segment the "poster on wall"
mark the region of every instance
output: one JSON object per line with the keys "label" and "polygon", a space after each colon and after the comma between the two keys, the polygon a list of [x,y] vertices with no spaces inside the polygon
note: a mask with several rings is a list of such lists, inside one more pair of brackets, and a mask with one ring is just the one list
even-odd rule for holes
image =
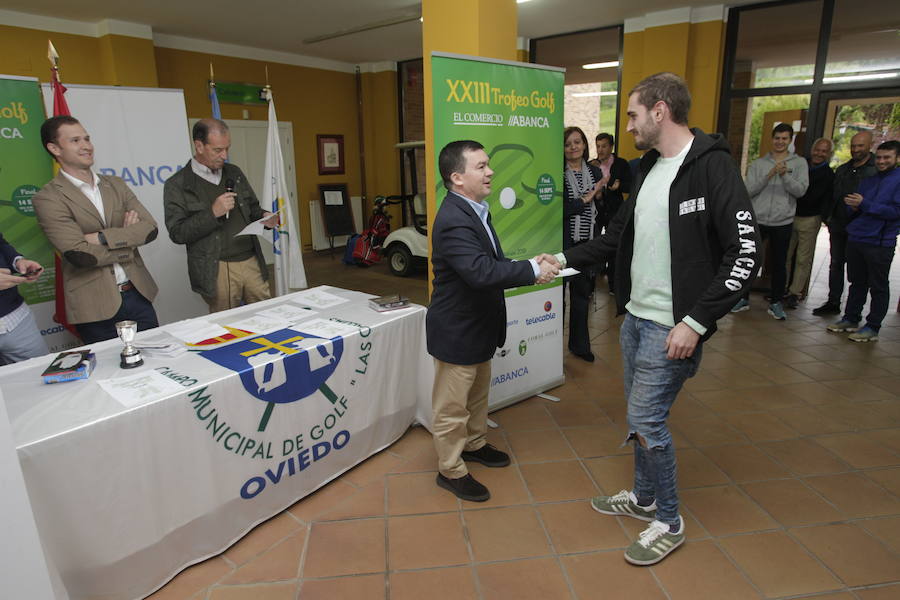
{"label": "poster on wall", "polygon": [[0,75],[0,233],[22,256],[39,262],[44,268],[44,274],[35,282],[18,286],[19,292],[28,303],[43,337],[51,353],[72,346],[77,340],[53,321],[55,289],[54,251],[37,222],[32,205],[32,198],[53,176],[53,161],[41,145],[40,128],[45,116],[38,79]]}
{"label": "poster on wall", "polygon": [[[171,241],[164,223],[163,190],[165,181],[187,163],[191,155],[191,145],[183,93],[181,89],[141,88],[67,84],[66,99],[72,115],[79,120],[91,136],[94,147],[94,170],[99,173],[121,177],[157,222],[159,234],[154,241],[140,248],[141,256],[159,288],[159,293],[153,303],[161,325],[206,314],[209,308],[201,297],[191,290],[187,271],[186,248]],[[43,85],[43,93],[48,112],[52,114],[52,92],[48,83]]]}
{"label": "poster on wall", "polygon": [[[554,67],[433,52],[431,58],[434,113],[435,162],[441,147],[454,140],[473,139],[484,145],[494,172],[491,194],[486,200],[490,207],[492,222],[507,257],[516,260],[529,259],[542,252],[556,253],[562,250],[562,154],[564,70]],[[506,291],[508,316],[506,345],[498,350],[492,362],[492,378],[489,404],[492,410],[512,403],[561,384],[564,379],[562,365],[562,281],[557,280],[548,285],[520,287]],[[438,181],[438,207],[446,191]]]}

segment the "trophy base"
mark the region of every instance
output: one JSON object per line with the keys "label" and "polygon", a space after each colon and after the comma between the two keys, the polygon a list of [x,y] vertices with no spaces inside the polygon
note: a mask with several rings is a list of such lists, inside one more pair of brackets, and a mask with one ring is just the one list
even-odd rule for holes
{"label": "trophy base", "polygon": [[139,367],[144,364],[143,360],[139,352],[134,354],[128,355],[123,352],[120,355],[121,358],[120,367],[124,369],[129,369]]}

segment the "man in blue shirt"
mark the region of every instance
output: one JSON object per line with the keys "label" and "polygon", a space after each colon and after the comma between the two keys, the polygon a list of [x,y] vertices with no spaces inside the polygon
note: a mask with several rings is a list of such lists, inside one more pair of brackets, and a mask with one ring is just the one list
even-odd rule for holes
{"label": "man in blue shirt", "polygon": [[[895,249],[897,236],[900,231],[900,169],[896,169],[900,148],[900,142],[892,140],[879,145],[875,154],[876,175],[862,180],[856,193],[848,194],[844,199],[848,216],[847,270],[850,288],[843,318],[826,328],[832,332],[851,332],[848,338],[856,342],[877,341],[881,324],[887,312],[889,299],[889,272]],[[866,318],[866,325],[857,330],[864,304],[869,293],[871,297],[870,310]]]}

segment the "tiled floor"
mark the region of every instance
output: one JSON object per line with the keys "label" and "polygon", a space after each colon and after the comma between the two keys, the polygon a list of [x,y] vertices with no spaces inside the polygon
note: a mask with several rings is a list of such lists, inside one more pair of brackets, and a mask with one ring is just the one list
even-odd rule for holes
{"label": "tiled floor", "polygon": [[[221,555],[184,571],[151,598],[207,600],[534,599],[675,599],[811,598],[834,600],[885,600],[900,596],[900,316],[890,311],[878,343],[860,346],[824,330],[827,320],[810,315],[825,296],[825,247],[819,248],[810,300],[780,323],[767,316],[761,296],[753,295],[751,312],[726,317],[705,349],[701,372],[687,384],[674,407],[671,423],[678,451],[680,488],[688,542],[665,561],[651,568],[630,567],[622,558],[623,549],[643,527],[643,522],[595,514],[586,500],[596,493],[612,493],[630,485],[632,464],[629,451],[618,446],[625,430],[616,318],[601,282],[591,326],[597,362],[592,365],[566,356],[566,384],[554,391],[562,403],[533,398],[492,415],[501,427],[489,433],[492,443],[513,453],[514,463],[507,469],[471,469],[491,489],[493,498],[485,504],[463,503],[434,485],[435,455],[427,432],[415,427],[391,447],[259,527]],[[326,257],[309,257],[306,269],[339,286],[420,294],[425,279],[392,281],[383,271],[336,268]]]}

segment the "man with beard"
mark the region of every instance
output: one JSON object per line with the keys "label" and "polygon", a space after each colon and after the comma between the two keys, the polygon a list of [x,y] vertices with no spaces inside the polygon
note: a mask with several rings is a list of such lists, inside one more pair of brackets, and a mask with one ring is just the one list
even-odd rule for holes
{"label": "man with beard", "polygon": [[825,220],[829,231],[830,243],[829,291],[827,302],[813,310],[814,315],[820,316],[840,313],[841,298],[844,287],[847,240],[846,226],[849,218],[844,201],[845,197],[856,192],[861,180],[876,175],[875,155],[870,150],[874,139],[870,130],[854,134],[850,142],[851,159],[837,168],[835,174],[831,201],[826,211]]}
{"label": "man with beard", "polygon": [[555,255],[540,258],[576,268],[585,268],[615,254],[617,263],[617,309],[626,314],[620,333],[629,432],[626,439],[634,445],[634,488],[591,499],[592,508],[604,514],[637,518],[651,524],[625,552],[625,560],[636,565],[654,565],[685,541],[685,524],[679,513],[674,444],[667,425],[669,412],[685,381],[698,371],[703,342],[715,332],[717,320],[728,313],[758,269],[756,224],[748,195],[723,137],[687,127],[691,99],[685,81],[673,73],[659,73],[643,80],[629,93],[627,130],[633,134],[636,148],[645,152],[633,191],[604,235]]}

